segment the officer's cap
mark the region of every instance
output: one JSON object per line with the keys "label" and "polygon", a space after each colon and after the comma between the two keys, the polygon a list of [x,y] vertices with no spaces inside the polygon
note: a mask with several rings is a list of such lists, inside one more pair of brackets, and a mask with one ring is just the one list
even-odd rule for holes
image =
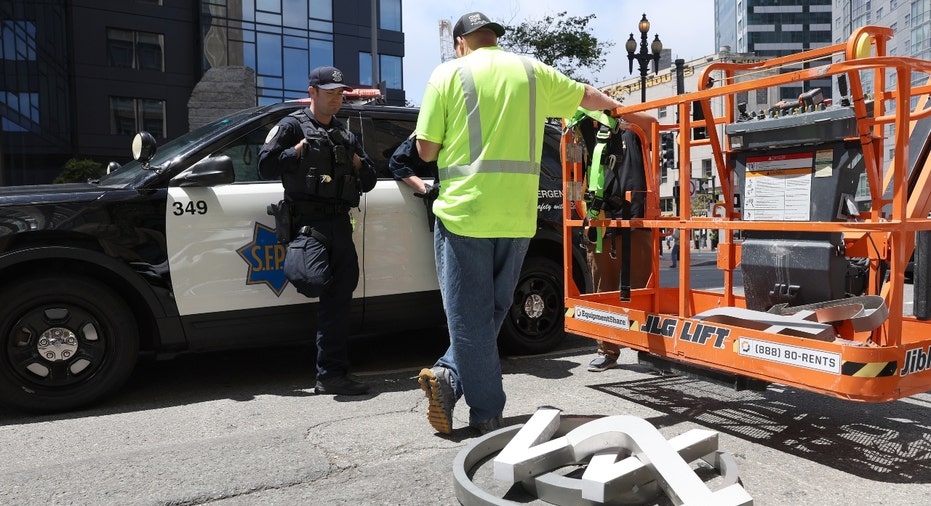
{"label": "officer's cap", "polygon": [[348,91],[352,91],[353,88],[343,83],[343,73],[337,68],[329,66],[318,67],[312,70],[309,76],[309,86],[330,90],[328,89],[344,88]]}
{"label": "officer's cap", "polygon": [[453,31],[454,39],[471,33],[481,28],[486,28],[491,30],[499,37],[505,33],[505,29],[500,24],[493,22],[481,12],[472,12],[462,16],[456,24]]}

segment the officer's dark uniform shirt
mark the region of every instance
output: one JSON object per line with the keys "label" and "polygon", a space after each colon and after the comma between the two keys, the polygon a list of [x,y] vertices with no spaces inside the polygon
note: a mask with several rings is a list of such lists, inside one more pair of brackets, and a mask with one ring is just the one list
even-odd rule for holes
{"label": "officer's dark uniform shirt", "polygon": [[[328,204],[337,204],[355,207],[359,205],[359,192],[366,192],[374,188],[377,180],[374,166],[357,137],[336,118],[331,118],[329,125],[322,125],[314,116],[310,109],[306,108],[282,119],[271,131],[259,155],[259,174],[266,179],[281,178],[285,191],[285,199],[294,202],[307,201]],[[359,183],[357,188],[351,188],[339,177],[341,172],[339,166],[343,172],[355,174]],[[302,155],[299,159],[294,146],[305,137],[310,141],[302,150]],[[352,154],[359,155],[363,166],[357,172],[352,166]]]}

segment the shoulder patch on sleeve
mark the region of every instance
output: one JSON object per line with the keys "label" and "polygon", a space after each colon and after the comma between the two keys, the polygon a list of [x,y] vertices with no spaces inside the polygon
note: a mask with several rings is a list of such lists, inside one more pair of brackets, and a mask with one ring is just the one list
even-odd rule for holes
{"label": "shoulder patch on sleeve", "polygon": [[269,132],[265,140],[266,144],[270,142],[277,134],[278,133],[280,128],[279,125],[275,125]]}

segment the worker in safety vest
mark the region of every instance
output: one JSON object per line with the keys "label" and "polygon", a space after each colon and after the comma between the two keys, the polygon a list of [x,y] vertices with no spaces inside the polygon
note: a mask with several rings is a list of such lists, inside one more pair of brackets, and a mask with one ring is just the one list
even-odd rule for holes
{"label": "worker in safety vest", "polygon": [[469,425],[483,434],[501,427],[505,400],[496,338],[512,302],[523,259],[536,229],[538,184],[546,117],[571,117],[579,106],[592,110],[615,109],[622,104],[589,85],[576,82],[549,66],[533,59],[506,52],[497,46],[497,38],[505,33],[503,27],[478,11],[461,16],[453,31],[457,59],[440,64],[433,72],[426,87],[416,129],[418,151],[424,161],[437,161],[441,189],[433,207],[436,218],[434,237],[437,273],[448,322],[450,347],[431,369],[422,369],[418,380],[429,401],[428,419],[435,430],[446,435],[452,432],[453,406],[462,395],[470,407]]}
{"label": "worker in safety vest", "polygon": [[[632,218],[644,218],[644,197],[646,189],[646,162],[643,158],[640,138],[632,131],[624,130],[613,134],[608,142],[606,154],[616,157],[616,166],[613,170],[625,176],[620,178],[616,191],[623,195],[632,190],[630,212]],[[619,228],[598,229],[586,228],[586,258],[591,271],[594,293],[618,291],[621,287],[621,269],[624,235]],[[653,273],[653,233],[652,229],[634,228],[628,235],[630,242],[630,288],[644,288]],[[588,366],[588,371],[601,372],[616,367],[622,348],[617,344],[599,339],[597,353]],[[656,119],[646,113],[630,113],[624,115],[624,119],[649,134]],[[606,219],[625,219],[621,210],[606,203],[602,209]],[[603,235],[604,247],[599,249],[596,238],[598,234]],[[651,144],[647,141],[646,150],[649,154]],[[588,145],[590,157],[592,145]]]}

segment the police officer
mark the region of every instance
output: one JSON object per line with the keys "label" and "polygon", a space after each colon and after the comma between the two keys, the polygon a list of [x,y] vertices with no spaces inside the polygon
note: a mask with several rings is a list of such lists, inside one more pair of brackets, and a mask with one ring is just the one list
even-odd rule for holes
{"label": "police officer", "polygon": [[334,116],[341,108],[344,91],[353,89],[343,83],[343,73],[334,67],[319,67],[310,72],[308,92],[311,100],[310,107],[286,116],[271,130],[259,155],[259,172],[263,178],[281,178],[284,188],[284,200],[290,204],[293,227],[296,233],[323,239],[329,259],[330,281],[321,289],[317,306],[316,361],[317,371],[315,389],[316,394],[360,395],[368,392],[368,386],[349,377],[348,338],[352,294],[357,285],[359,274],[358,258],[352,238],[353,227],[349,210],[359,205],[361,193],[373,189],[377,178],[374,167],[357,138]]}

